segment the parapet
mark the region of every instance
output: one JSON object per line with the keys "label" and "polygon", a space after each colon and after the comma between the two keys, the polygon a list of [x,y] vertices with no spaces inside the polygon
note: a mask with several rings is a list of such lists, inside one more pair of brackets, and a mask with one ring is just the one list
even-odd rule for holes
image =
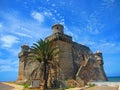
{"label": "parapet", "polygon": [[102,52],[98,50],[94,53],[99,54],[97,53],[102,53]]}
{"label": "parapet", "polygon": [[19,58],[25,55],[29,52],[30,52],[30,49],[28,45],[26,44],[25,44],[21,46],[21,50],[18,56],[19,56]]}
{"label": "parapet", "polygon": [[105,64],[103,63],[103,59],[102,52],[98,51],[97,50],[94,54],[94,56],[97,62],[101,65]]}
{"label": "parapet", "polygon": [[26,44],[25,44],[21,46],[23,52],[25,52],[29,50],[29,46]]}
{"label": "parapet", "polygon": [[59,24],[56,24],[52,26],[52,28],[53,34],[45,38],[45,40],[53,41],[60,40],[68,43],[72,43],[72,37],[68,35],[64,34],[63,29],[64,31],[64,29],[63,25]]}

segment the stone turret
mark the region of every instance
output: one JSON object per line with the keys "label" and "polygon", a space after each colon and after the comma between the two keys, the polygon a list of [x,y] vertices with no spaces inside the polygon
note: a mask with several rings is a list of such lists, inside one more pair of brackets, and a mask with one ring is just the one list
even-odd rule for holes
{"label": "stone turret", "polygon": [[28,53],[30,50],[29,46],[26,44],[25,44],[21,46],[21,51],[18,56],[20,57],[18,58],[20,58]]}
{"label": "stone turret", "polygon": [[30,47],[26,44],[25,44],[21,46],[23,52],[28,52],[29,48]]}
{"label": "stone turret", "polygon": [[102,53],[100,51],[96,51],[94,55],[96,60],[99,65],[103,65],[104,64],[103,61]]}
{"label": "stone turret", "polygon": [[63,32],[64,28],[61,24],[56,24],[52,26],[52,28],[53,34],[58,33],[64,34],[64,30]]}
{"label": "stone turret", "polygon": [[25,44],[21,46],[21,52],[18,54],[19,58],[19,67],[18,78],[17,82],[21,82],[21,83],[25,82],[25,78],[26,80],[25,75],[25,71],[24,73],[25,68],[26,58],[27,57],[30,50],[29,46]]}
{"label": "stone turret", "polygon": [[104,69],[103,65],[104,65],[102,53],[103,52],[97,51],[94,53],[95,61],[96,59],[95,63],[96,61],[95,65],[94,69],[95,67],[97,71],[95,71],[99,73],[97,73],[98,77],[97,75],[97,80],[101,80],[106,81],[107,79]]}
{"label": "stone turret", "polygon": [[58,40],[63,41],[68,43],[72,43],[72,37],[65,34],[64,33],[64,29],[63,25],[59,24],[56,24],[52,26],[52,35],[48,36],[46,39],[46,40],[53,41],[57,41]]}

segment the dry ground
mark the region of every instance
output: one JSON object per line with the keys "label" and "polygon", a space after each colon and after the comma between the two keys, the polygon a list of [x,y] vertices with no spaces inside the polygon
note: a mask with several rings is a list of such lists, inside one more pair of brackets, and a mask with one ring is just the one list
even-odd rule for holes
{"label": "dry ground", "polygon": [[4,82],[0,82],[0,90],[23,90],[23,86],[12,83]]}
{"label": "dry ground", "polygon": [[82,89],[85,90],[118,90],[118,86],[94,86],[96,87],[86,88],[88,89]]}
{"label": "dry ground", "polygon": [[[0,85],[0,90],[41,90],[39,89],[23,89],[23,86],[12,83],[5,82],[1,82]],[[85,88],[75,88],[65,89],[68,90],[118,90],[118,86],[93,86],[95,87]]]}
{"label": "dry ground", "polygon": [[118,86],[93,86],[95,87],[83,88],[76,88],[66,89],[69,90],[118,90]]}

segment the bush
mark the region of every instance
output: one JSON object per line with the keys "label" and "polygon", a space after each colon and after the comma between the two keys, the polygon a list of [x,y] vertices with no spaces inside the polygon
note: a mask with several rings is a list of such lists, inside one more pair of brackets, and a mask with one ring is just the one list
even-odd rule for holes
{"label": "bush", "polygon": [[69,85],[65,87],[67,88],[65,89],[74,88],[74,87]]}
{"label": "bush", "polygon": [[23,88],[27,88],[31,85],[27,84],[23,84],[21,85],[25,87]]}
{"label": "bush", "polygon": [[88,86],[91,87],[95,86],[95,84],[87,83]]}

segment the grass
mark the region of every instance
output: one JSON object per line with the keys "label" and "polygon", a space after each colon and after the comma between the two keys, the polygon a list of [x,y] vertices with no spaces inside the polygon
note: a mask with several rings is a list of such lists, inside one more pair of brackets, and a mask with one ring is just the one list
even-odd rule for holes
{"label": "grass", "polygon": [[27,88],[31,85],[28,84],[20,84],[25,88]]}
{"label": "grass", "polygon": [[73,88],[75,87],[69,85],[69,86],[64,87],[67,89]]}

